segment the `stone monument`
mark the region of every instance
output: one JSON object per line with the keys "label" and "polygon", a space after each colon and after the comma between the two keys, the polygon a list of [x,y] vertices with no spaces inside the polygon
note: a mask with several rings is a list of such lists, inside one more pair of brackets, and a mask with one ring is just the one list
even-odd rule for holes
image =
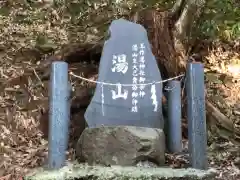
{"label": "stone monument", "polygon": [[161,76],[155,58],[152,54],[146,31],[141,25],[122,19],[112,21],[109,29],[110,37],[104,44],[99,70],[98,83],[96,87],[95,93],[85,113],[85,118],[89,127],[85,129],[79,139],[76,149],[76,156],[79,161],[93,164],[132,166],[130,165],[143,166],[162,165],[165,161],[165,137],[162,129],[164,125],[161,100],[162,96],[162,84],[157,82],[161,81]]}
{"label": "stone monument", "polygon": [[119,19],[112,22],[109,29],[110,37],[105,43],[104,45],[100,62],[98,81],[106,83],[107,84],[97,84],[95,93],[85,113],[85,118],[89,127],[99,127],[103,125],[112,126],[122,125],[125,126],[133,126],[155,128],[163,129],[164,123],[162,112],[162,106],[161,102],[162,94],[162,83],[156,83],[162,80],[154,55],[152,54],[151,47],[148,40],[147,33],[143,26],[123,19]]}

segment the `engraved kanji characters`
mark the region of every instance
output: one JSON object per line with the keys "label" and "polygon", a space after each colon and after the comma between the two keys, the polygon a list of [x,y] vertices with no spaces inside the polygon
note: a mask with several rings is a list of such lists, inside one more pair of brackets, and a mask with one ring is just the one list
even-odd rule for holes
{"label": "engraved kanji characters", "polygon": [[127,72],[128,68],[128,63],[126,57],[126,55],[125,54],[122,54],[118,55],[113,55],[113,57],[112,61],[113,65],[112,72],[120,72],[124,74]]}
{"label": "engraved kanji characters", "polygon": [[[112,72],[116,72],[125,74],[127,72],[128,68],[127,56],[124,54],[120,54],[118,55],[113,55],[112,63],[113,65]],[[120,98],[122,98],[126,100],[128,95],[128,91],[126,90],[122,90],[122,86],[119,82],[117,85],[117,88],[115,92],[115,90],[111,90],[112,94],[112,99],[115,99],[113,100]]]}

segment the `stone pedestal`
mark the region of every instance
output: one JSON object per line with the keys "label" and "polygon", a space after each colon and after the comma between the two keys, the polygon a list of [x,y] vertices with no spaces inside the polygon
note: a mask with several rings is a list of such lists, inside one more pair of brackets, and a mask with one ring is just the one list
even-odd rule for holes
{"label": "stone pedestal", "polygon": [[124,126],[110,127],[105,126],[97,128],[86,128],[83,132],[77,144],[76,151],[76,155],[77,159],[81,162],[86,162],[90,164],[114,165],[129,166],[136,166],[139,162],[146,161],[151,162],[157,165],[163,165],[165,162],[165,138],[163,130],[151,128],[147,128],[130,126]]}

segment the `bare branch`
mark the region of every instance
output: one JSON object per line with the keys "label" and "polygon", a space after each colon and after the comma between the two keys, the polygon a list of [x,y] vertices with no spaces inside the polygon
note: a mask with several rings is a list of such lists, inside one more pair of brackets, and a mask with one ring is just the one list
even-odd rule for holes
{"label": "bare branch", "polygon": [[175,4],[174,5],[170,11],[171,16],[177,19],[178,19],[181,13],[183,6],[185,2],[185,0],[176,0]]}
{"label": "bare branch", "polygon": [[206,0],[187,0],[185,5],[179,18],[175,24],[175,36],[182,44],[186,46],[188,44],[189,36],[195,21],[200,17],[202,10],[205,6],[206,2]]}

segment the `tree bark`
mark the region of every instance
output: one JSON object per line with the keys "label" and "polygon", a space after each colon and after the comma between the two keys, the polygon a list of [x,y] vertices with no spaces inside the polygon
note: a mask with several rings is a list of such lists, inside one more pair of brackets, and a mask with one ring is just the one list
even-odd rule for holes
{"label": "tree bark", "polygon": [[[187,61],[190,57],[189,50],[195,39],[191,37],[191,33],[194,26],[198,20],[206,4],[206,0],[177,0],[175,4],[171,10],[166,12],[160,12],[153,9],[148,9],[137,13],[137,15],[134,15],[134,21],[139,23],[143,25],[147,30],[150,43],[152,46],[152,50],[158,62],[159,66],[162,76],[166,78],[176,76],[186,71],[186,67]],[[217,120],[217,124],[230,132],[233,131],[233,127],[226,116],[221,113],[207,98],[206,103],[207,117],[209,121],[213,120]],[[198,59],[194,55],[193,60],[195,61]]]}
{"label": "tree bark", "polygon": [[[153,52],[156,57],[162,71],[164,71],[165,76],[175,76],[185,71],[186,61],[189,55],[188,51],[191,38],[191,31],[194,26],[194,22],[198,19],[206,3],[206,0],[177,0],[175,4],[171,10],[166,12],[159,12],[153,9],[149,9],[138,12],[138,18],[137,22],[141,24],[148,30],[148,34],[152,47]],[[136,21],[136,16],[134,16],[134,20]]]}
{"label": "tree bark", "polygon": [[178,1],[182,1],[182,9],[180,14],[175,24],[174,34],[175,40],[179,43],[175,45],[177,48],[178,44],[182,45],[186,50],[188,47],[189,43],[193,26],[195,25],[195,23],[199,18],[206,4],[206,0],[185,0],[185,2],[182,0],[178,0],[176,3],[176,4],[180,4],[179,3]]}

